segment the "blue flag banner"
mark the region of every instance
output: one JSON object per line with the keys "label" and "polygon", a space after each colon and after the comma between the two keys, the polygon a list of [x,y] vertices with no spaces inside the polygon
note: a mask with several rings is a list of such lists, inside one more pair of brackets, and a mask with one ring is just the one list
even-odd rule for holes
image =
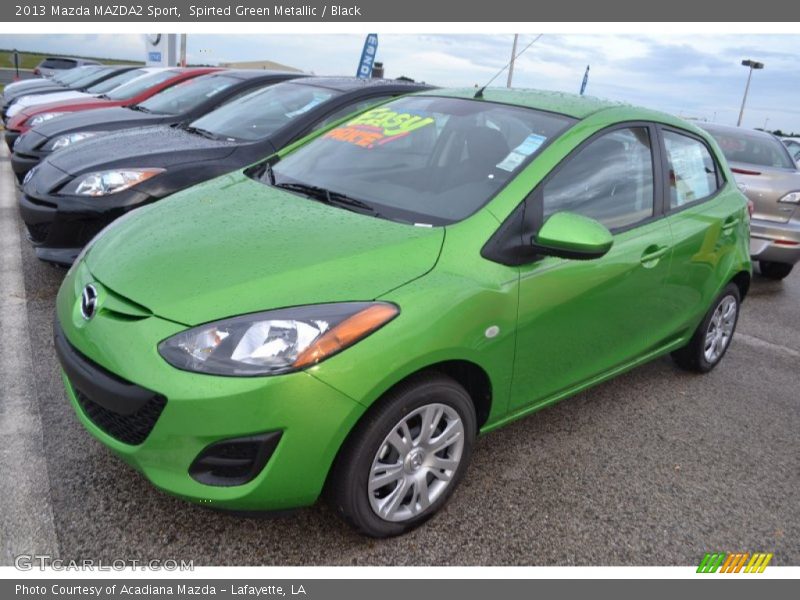
{"label": "blue flag banner", "polygon": [[366,79],[371,77],[374,62],[378,45],[378,34],[368,34],[365,41],[356,75],[359,78]]}
{"label": "blue flag banner", "polygon": [[588,81],[588,79],[590,67],[591,66],[587,65],[580,89],[580,95],[583,95],[585,91]]}

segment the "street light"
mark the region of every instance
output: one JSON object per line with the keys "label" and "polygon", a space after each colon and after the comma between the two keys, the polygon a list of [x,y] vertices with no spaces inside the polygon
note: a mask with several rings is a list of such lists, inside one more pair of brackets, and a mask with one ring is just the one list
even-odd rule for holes
{"label": "street light", "polygon": [[741,126],[745,105],[748,93],[753,70],[764,69],[764,63],[759,62],[748,59],[741,62],[742,66],[749,67],[749,72],[738,120],[737,126]]}

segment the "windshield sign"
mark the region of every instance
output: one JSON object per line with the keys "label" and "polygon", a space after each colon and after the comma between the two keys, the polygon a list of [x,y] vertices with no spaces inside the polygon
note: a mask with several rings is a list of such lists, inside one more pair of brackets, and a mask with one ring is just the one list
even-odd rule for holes
{"label": "windshield sign", "polygon": [[520,107],[475,100],[429,96],[408,96],[369,110],[328,131],[282,159],[264,172],[255,170],[252,175],[265,182],[314,199],[389,219],[417,224],[440,225],[462,220],[480,208],[499,191],[551,140],[575,122],[570,117]]}

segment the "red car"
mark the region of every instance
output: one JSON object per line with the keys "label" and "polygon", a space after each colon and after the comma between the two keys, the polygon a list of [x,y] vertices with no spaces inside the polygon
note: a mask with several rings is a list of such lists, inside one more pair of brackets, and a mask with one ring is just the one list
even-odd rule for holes
{"label": "red car", "polygon": [[125,107],[140,103],[164,89],[191,78],[221,70],[213,67],[201,67],[199,68],[170,68],[156,71],[127,82],[103,95],[35,105],[22,110],[8,120],[5,135],[6,140],[10,147],[18,136],[38,124],[35,119],[46,120],[65,113],[120,106]]}

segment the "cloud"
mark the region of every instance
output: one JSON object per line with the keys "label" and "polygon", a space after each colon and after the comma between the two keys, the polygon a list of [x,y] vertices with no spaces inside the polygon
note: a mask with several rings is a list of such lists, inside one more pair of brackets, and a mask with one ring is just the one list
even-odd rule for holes
{"label": "cloud", "polygon": [[[513,85],[577,93],[587,63],[592,65],[587,93],[687,116],[729,123],[736,122],[747,73],[740,60],[750,58],[766,62],[766,69],[754,73],[744,124],[749,127],[761,127],[768,118],[770,127],[800,131],[796,89],[800,89],[800,70],[797,65],[800,35],[684,35],[659,32],[657,25],[636,35],[546,34],[517,60]],[[404,75],[443,86],[470,86],[484,84],[510,60],[512,35],[444,34],[380,35],[378,59],[384,62],[387,78]],[[263,59],[276,61],[321,75],[354,74],[364,36],[344,34],[326,35],[192,35],[188,38],[188,57],[191,62],[216,64],[220,62]],[[83,54],[114,58],[143,59],[145,45],[140,35],[91,35],[4,35],[0,46],[65,54]],[[535,30],[520,34],[518,51],[535,37]],[[507,77],[503,73],[492,85],[504,85]]]}

